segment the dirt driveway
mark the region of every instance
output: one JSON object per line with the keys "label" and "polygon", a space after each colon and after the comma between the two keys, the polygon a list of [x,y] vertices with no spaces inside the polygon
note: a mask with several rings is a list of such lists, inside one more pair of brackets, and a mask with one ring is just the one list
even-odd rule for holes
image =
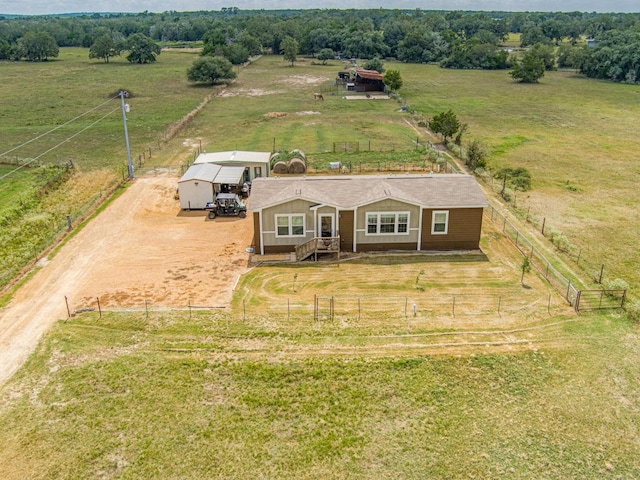
{"label": "dirt driveway", "polygon": [[183,212],[173,197],[178,179],[174,177],[137,178],[126,192],[74,237],[23,286],[16,293],[10,304],[0,311],[0,384],[9,379],[35,348],[40,338],[54,322],[67,317],[66,296],[72,311],[84,308],[96,308],[98,297],[103,309],[118,308],[144,309],[146,304],[151,308],[186,308],[190,305],[223,306],[229,303],[236,280],[247,268],[249,254],[244,251],[251,245],[253,230],[251,215],[244,219],[234,217],[209,220],[203,211]]}

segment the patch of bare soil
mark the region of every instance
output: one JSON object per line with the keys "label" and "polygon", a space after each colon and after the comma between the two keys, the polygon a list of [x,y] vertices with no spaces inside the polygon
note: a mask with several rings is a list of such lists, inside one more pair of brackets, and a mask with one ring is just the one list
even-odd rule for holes
{"label": "patch of bare soil", "polygon": [[[279,118],[286,117],[292,114],[291,114],[287,112],[268,112],[263,115],[268,118]],[[318,115],[321,113],[317,111],[299,111],[301,112],[296,112],[292,115],[301,116],[314,115]]]}
{"label": "patch of bare soil", "polygon": [[34,349],[40,338],[54,322],[67,317],[67,300],[71,311],[97,307],[98,297],[103,309],[133,308],[186,308],[190,305],[211,306],[225,306],[230,302],[233,288],[239,276],[247,270],[248,256],[245,250],[252,242],[253,230],[251,215],[244,219],[236,217],[208,219],[204,211],[182,211],[174,197],[177,181],[176,177],[154,177],[138,179],[102,213],[59,250],[14,296],[10,304],[0,311],[0,384],[8,379]]}
{"label": "patch of bare soil", "polygon": [[277,90],[251,89],[227,89],[222,91],[217,95],[220,97],[233,97],[237,96],[254,97],[267,95],[280,94],[285,92]]}
{"label": "patch of bare soil", "polygon": [[298,86],[303,85],[317,85],[326,82],[326,78],[322,77],[317,77],[310,75],[293,75],[282,79],[282,83],[292,85]]}

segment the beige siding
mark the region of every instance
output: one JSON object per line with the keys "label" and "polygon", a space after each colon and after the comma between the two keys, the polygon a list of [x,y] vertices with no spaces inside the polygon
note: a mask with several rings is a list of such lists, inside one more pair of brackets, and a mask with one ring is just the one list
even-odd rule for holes
{"label": "beige siding", "polygon": [[[385,199],[385,200],[357,208],[357,225],[356,238],[358,250],[371,249],[371,245],[398,244],[412,244],[417,251],[420,207],[391,199]],[[409,234],[375,235],[366,235],[367,221],[366,217],[367,213],[380,213],[383,212],[409,212]]]}
{"label": "beige siding", "polygon": [[[292,251],[294,246],[301,244],[315,237],[314,222],[314,217],[315,211],[309,209],[313,204],[304,200],[295,200],[278,206],[267,208],[262,211],[262,219],[263,237],[266,251],[267,246],[272,247],[280,247],[291,246],[290,250],[283,251]],[[305,236],[287,237],[276,237],[276,215],[305,214]]]}

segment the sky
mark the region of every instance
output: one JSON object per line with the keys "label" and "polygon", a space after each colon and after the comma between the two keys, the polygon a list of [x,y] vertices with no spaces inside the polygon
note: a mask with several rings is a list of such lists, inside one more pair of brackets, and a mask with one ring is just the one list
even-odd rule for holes
{"label": "sky", "polygon": [[264,9],[335,8],[341,9],[354,8],[414,9],[419,8],[424,10],[527,11],[569,11],[600,12],[640,12],[640,2],[636,0],[461,0],[359,0],[348,2],[341,0],[307,0],[303,3],[298,0],[123,0],[0,0],[0,14],[40,15],[44,14],[114,12],[153,12],[176,11],[219,10],[224,7],[236,7],[247,10]]}

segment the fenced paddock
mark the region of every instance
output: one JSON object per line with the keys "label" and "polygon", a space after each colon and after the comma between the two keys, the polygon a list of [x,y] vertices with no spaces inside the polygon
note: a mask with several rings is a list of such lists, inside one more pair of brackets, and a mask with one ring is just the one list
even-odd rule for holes
{"label": "fenced paddock", "polygon": [[540,247],[536,248],[535,244],[522,233],[502,214],[496,210],[493,206],[489,205],[485,210],[485,215],[499,228],[506,237],[510,239],[521,253],[530,260],[531,264],[576,311],[584,310],[607,309],[624,308],[626,297],[626,290],[588,289],[582,289],[580,285],[581,281],[566,271],[561,271],[560,267],[556,266],[542,253]]}

